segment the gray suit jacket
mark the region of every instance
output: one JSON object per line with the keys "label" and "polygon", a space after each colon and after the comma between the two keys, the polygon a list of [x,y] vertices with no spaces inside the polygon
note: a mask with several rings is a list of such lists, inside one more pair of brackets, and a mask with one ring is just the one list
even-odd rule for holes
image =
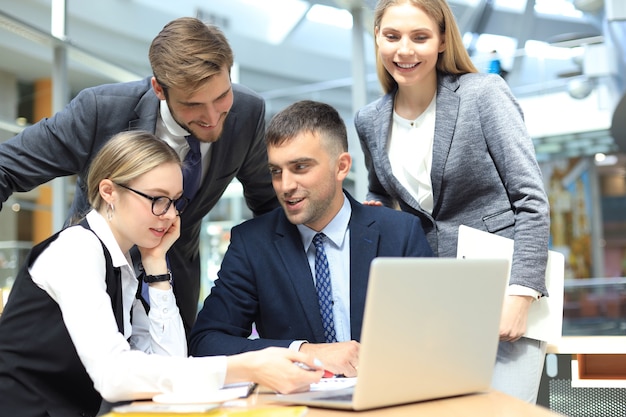
{"label": "gray suit jacket", "polygon": [[[91,161],[100,148],[114,135],[125,130],[138,129],[155,132],[159,102],[150,85],[150,77],[140,81],[99,86],[83,90],[64,109],[52,117],[41,121],[0,145],[0,202],[4,202],[14,191],[27,191],[54,178],[74,174],[78,175],[76,193],[69,215],[84,214],[88,209],[85,179]],[[213,144],[209,169],[198,194],[181,216],[181,236],[169,252],[169,262],[175,278],[174,289],[184,322],[188,331],[195,320],[198,304],[200,280],[199,235],[202,218],[213,208],[233,178],[237,177],[242,184],[247,205],[255,215],[269,211],[278,206],[269,174],[264,136],[265,124],[265,106],[262,98],[243,86],[233,84],[234,104],[225,122],[222,138]]]}
{"label": "gray suit jacket", "polygon": [[461,76],[440,75],[436,101],[436,118],[431,176],[434,203],[432,215],[424,211],[410,194],[393,175],[387,151],[387,146],[391,128],[395,91],[360,109],[355,118],[355,124],[364,154],[369,177],[368,199],[380,200],[389,207],[399,203],[401,209],[420,216],[431,246],[438,256],[455,257],[460,224],[515,239],[511,283],[533,288],[543,294],[547,294],[544,280],[549,236],[549,204],[544,189],[542,175],[536,160],[533,144],[524,124],[522,112],[505,81],[497,75],[472,73]]}

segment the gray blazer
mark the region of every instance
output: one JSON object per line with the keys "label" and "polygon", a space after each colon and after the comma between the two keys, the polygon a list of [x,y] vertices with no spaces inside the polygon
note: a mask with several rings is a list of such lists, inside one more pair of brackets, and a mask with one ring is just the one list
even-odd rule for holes
{"label": "gray blazer", "polygon": [[[85,181],[90,162],[101,147],[114,135],[125,130],[138,129],[155,132],[159,102],[151,87],[150,78],[134,82],[103,85],[83,90],[62,111],[27,128],[21,133],[0,145],[0,202],[4,202],[15,191],[27,191],[56,177],[78,174],[77,188],[69,215],[84,214],[88,209]],[[200,281],[199,238],[202,219],[215,205],[234,177],[241,182],[248,207],[257,215],[278,207],[267,166],[267,155],[264,141],[265,121],[265,105],[261,97],[243,86],[233,84],[234,104],[225,122],[222,138],[213,144],[209,168],[197,196],[181,216],[181,235],[169,253],[169,262],[174,275],[174,289],[182,316],[188,331],[195,320],[198,309]]]}
{"label": "gray blazer", "polygon": [[522,111],[505,81],[497,75],[472,73],[460,76],[440,75],[436,101],[436,118],[431,176],[434,203],[432,215],[424,211],[410,194],[393,175],[387,151],[387,147],[392,121],[395,91],[384,96],[360,110],[355,117],[355,125],[365,157],[369,183],[368,199],[377,200],[388,206],[399,205],[402,210],[420,216],[433,251],[442,257],[456,257],[458,226],[462,224],[510,238],[515,239],[511,278],[510,283],[532,288],[547,296],[545,277],[550,224],[548,200],[544,188],[542,175],[536,160],[533,144],[524,124]]}

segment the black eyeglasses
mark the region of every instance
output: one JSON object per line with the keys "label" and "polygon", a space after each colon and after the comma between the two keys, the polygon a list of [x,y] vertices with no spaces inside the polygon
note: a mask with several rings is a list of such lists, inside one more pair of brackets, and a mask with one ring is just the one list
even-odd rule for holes
{"label": "black eyeglasses", "polygon": [[175,200],[169,199],[171,198],[165,196],[161,196],[153,197],[131,188],[123,184],[115,183],[117,185],[121,187],[131,191],[143,197],[152,201],[152,207],[151,205],[152,213],[156,216],[160,216],[165,214],[173,203],[177,211],[177,214],[181,214],[186,207],[189,202],[189,198],[182,196]]}

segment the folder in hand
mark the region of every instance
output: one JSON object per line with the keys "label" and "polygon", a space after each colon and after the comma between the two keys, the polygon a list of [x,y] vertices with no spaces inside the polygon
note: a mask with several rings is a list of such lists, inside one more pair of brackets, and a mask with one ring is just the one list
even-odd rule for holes
{"label": "folder in hand", "polygon": [[[549,295],[533,302],[529,310],[527,326],[525,337],[538,340],[552,342],[562,337],[564,282],[564,255],[555,251],[549,251],[546,272],[546,284]],[[505,258],[512,261],[514,243],[512,239],[507,238],[466,226],[462,224],[459,228],[457,254],[457,258]]]}

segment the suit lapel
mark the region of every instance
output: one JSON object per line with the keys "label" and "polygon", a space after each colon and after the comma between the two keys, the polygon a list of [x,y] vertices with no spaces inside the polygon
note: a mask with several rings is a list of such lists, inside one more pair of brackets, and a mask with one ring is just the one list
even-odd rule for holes
{"label": "suit lapel", "polygon": [[308,324],[310,328],[315,340],[309,340],[310,342],[321,343],[325,341],[321,318],[319,312],[319,306],[317,298],[317,294],[305,250],[302,246],[301,238],[296,226],[288,222],[284,215],[280,215],[278,222],[276,236],[274,244],[281,259],[285,272],[285,276],[290,277],[293,289],[301,305]]}
{"label": "suit lapel", "polygon": [[360,341],[362,324],[368,281],[370,265],[377,254],[378,243],[380,236],[379,232],[372,226],[371,220],[367,220],[363,213],[362,206],[350,197],[352,208],[352,214],[349,225],[350,231],[350,315],[352,339]]}
{"label": "suit lapel", "polygon": [[431,179],[433,191],[433,213],[435,213],[438,207],[438,201],[441,194],[441,188],[445,165],[449,154],[456,125],[460,102],[460,97],[455,93],[459,85],[457,78],[452,78],[449,76],[440,76],[439,84],[436,103],[436,117],[433,148],[433,156],[431,172]]}
{"label": "suit lapel", "polygon": [[[385,149],[386,149],[389,137],[390,129],[393,113],[393,94],[387,94],[382,99],[380,104],[377,109],[378,113],[375,117],[376,123],[374,123],[374,131],[375,145],[379,154],[386,154]],[[388,157],[384,162],[389,163]]]}

